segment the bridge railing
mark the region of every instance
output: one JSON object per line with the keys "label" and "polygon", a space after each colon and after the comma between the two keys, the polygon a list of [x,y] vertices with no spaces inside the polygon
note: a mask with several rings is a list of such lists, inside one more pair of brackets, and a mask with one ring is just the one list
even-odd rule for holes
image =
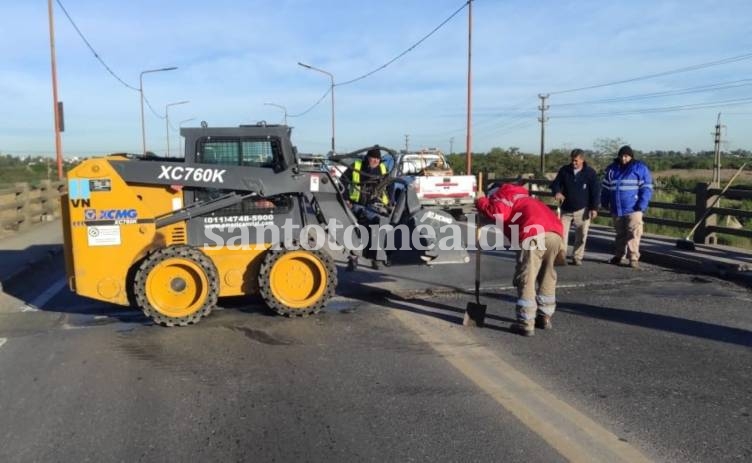
{"label": "bridge railing", "polygon": [[[752,230],[718,225],[718,216],[725,216],[743,220],[752,220],[752,211],[748,210],[715,206],[711,207],[722,190],[705,183],[699,183],[687,193],[694,194],[694,204],[684,204],[651,200],[648,214],[643,218],[646,223],[671,227],[687,232],[699,221],[699,225],[693,236],[695,243],[717,244],[717,233],[752,239]],[[44,180],[37,186],[33,186],[28,183],[17,183],[11,188],[0,189],[0,229],[7,232],[20,231],[36,223],[51,220],[60,215],[60,197],[65,187],[63,182]],[[524,179],[534,196],[545,198],[553,196],[549,190],[550,181],[546,179]],[[687,221],[654,216],[650,212],[656,210],[694,212],[694,221]],[[752,200],[752,190],[738,189],[728,189],[724,195],[724,199],[737,200]],[[488,183],[507,182],[516,182],[520,178],[500,178]],[[603,217],[611,216],[607,210],[600,210],[599,215]]]}
{"label": "bridge railing", "polygon": [[60,197],[64,190],[64,182],[42,180],[38,186],[34,186],[28,183],[16,183],[13,187],[0,189],[0,230],[6,233],[23,230],[34,224],[50,220],[60,216]]}
{"label": "bridge railing", "polygon": [[[694,233],[693,239],[696,243],[707,244],[717,244],[717,234],[723,234],[737,236],[752,239],[752,231],[743,228],[718,225],[718,217],[723,216],[735,218],[737,222],[752,219],[752,211],[749,210],[712,206],[722,189],[712,187],[706,183],[697,183],[694,189],[684,192],[694,195],[694,204],[685,204],[669,202],[655,201],[650,202],[648,212],[644,218],[646,223],[675,228],[688,233],[695,224],[699,222],[697,229]],[[550,205],[553,209],[553,195],[550,191],[550,179],[524,179],[533,196],[544,198],[551,198]],[[671,211],[680,211],[693,214],[693,221],[680,220],[656,216],[650,213],[658,210]],[[729,188],[723,196],[724,199],[735,200],[747,200],[752,199],[752,190]],[[488,186],[495,183],[518,182],[520,178],[502,178],[489,181]],[[602,217],[609,217],[611,213],[607,210],[600,210],[598,214]],[[659,187],[655,191],[662,191]]]}

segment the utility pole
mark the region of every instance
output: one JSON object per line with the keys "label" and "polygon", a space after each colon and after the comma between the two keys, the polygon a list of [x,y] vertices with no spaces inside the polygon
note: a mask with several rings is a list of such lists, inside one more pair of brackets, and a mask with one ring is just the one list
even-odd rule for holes
{"label": "utility pole", "polygon": [[712,184],[713,187],[718,188],[720,187],[721,179],[720,171],[721,167],[721,158],[720,154],[721,138],[721,127],[720,120],[721,114],[719,111],[717,118],[717,124],[715,125],[714,144],[714,166]]}
{"label": "utility pole", "polygon": [[542,102],[538,108],[540,110],[541,114],[538,119],[541,124],[540,147],[540,167],[541,175],[545,175],[545,123],[547,120],[545,113],[549,108],[549,106],[545,104],[550,94],[539,94],[538,96]]}
{"label": "utility pole", "polygon": [[56,68],[56,54],[54,32],[54,25],[52,0],[48,0],[48,12],[50,40],[51,62],[52,89],[53,97],[54,129],[58,179],[63,180],[62,144],[60,132],[61,132],[62,118],[61,111],[62,107],[62,103],[58,101],[57,77]]}
{"label": "utility pole", "polygon": [[406,134],[404,135],[405,139],[405,153],[408,153],[409,151],[409,134]]}
{"label": "utility pole", "polygon": [[450,137],[449,144],[450,142],[450,148],[449,150],[450,154],[453,154],[453,151],[454,137]]}
{"label": "utility pole", "polygon": [[466,151],[466,156],[467,174],[472,175],[472,129],[471,125],[472,91],[472,9],[473,0],[468,0],[468,61],[467,84],[467,118]]}

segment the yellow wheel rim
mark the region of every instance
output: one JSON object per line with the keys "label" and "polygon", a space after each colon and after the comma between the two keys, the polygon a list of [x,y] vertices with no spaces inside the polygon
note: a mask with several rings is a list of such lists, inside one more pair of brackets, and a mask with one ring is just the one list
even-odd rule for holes
{"label": "yellow wheel rim", "polygon": [[202,307],[206,300],[209,290],[208,280],[202,267],[191,259],[171,258],[157,264],[150,272],[146,281],[146,296],[152,307],[162,314],[171,317],[183,317],[193,314]]}
{"label": "yellow wheel rim", "polygon": [[273,296],[281,303],[288,307],[296,309],[309,307],[322,297],[326,289],[327,281],[327,271],[320,259],[308,251],[292,251],[282,255],[274,264],[270,272],[270,288]]}

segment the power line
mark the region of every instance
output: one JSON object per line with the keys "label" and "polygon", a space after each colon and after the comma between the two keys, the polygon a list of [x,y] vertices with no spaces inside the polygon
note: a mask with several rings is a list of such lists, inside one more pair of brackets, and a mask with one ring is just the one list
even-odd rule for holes
{"label": "power line", "polygon": [[373,70],[360,76],[347,81],[335,84],[335,86],[342,86],[350,84],[366,78],[385,68],[399,59],[414,49],[427,39],[451,20],[466,7],[467,7],[472,0],[468,0],[459,8],[446,19],[426,35],[407,49],[389,61]]}
{"label": "power line", "polygon": [[531,113],[530,115],[518,117],[504,124],[499,125],[498,127],[494,127],[488,128],[484,131],[479,131],[480,134],[487,135],[501,133],[506,133],[511,130],[519,127],[531,124],[537,121],[536,115]]}
{"label": "power line", "polygon": [[555,95],[599,88],[627,83],[659,77],[701,69],[746,60],[752,58],[752,53],[748,53],[741,55],[705,63],[698,64],[662,72],[606,83],[564,90],[552,92],[549,92],[550,95]]}
{"label": "power line", "polygon": [[475,131],[479,137],[485,137],[503,135],[517,130],[531,125],[537,122],[534,116],[530,118],[518,119],[496,127],[487,128],[486,130],[481,130]]}
{"label": "power line", "polygon": [[167,116],[163,116],[158,113],[153,107],[145,95],[144,97],[144,101],[147,105],[147,106],[156,117],[160,119],[165,120]]}
{"label": "power line", "polygon": [[332,84],[327,90],[317,101],[304,111],[296,114],[288,114],[288,117],[299,117],[305,115],[319,105],[331,91],[333,86],[341,86],[348,85],[366,78],[384,69],[417,47],[446,24],[464,9],[472,0],[467,0],[463,5],[426,35],[407,49],[386,63],[371,71],[358,77],[343,82]]}
{"label": "power line", "polygon": [[[528,117],[534,118],[537,113],[531,110],[524,111],[520,111],[529,105],[524,104],[521,100],[518,104],[510,106],[503,114],[497,114],[498,117],[492,116],[481,121],[473,120],[472,127],[474,131],[478,129],[482,131],[485,129],[497,130],[503,128],[507,125],[516,124],[518,120]],[[431,137],[445,137],[456,133],[465,132],[468,128],[465,126],[454,129],[446,130],[439,132],[424,133],[419,136],[430,138]],[[506,119],[510,120],[499,126],[493,128],[493,124]]]}
{"label": "power line", "polygon": [[634,101],[652,98],[657,98],[667,96],[673,96],[691,94],[717,90],[722,90],[747,86],[752,84],[752,79],[742,79],[742,80],[691,87],[683,89],[656,92],[618,97],[589,100],[579,102],[561,103],[550,106],[558,108],[572,106],[577,106],[595,104],[602,104]]}
{"label": "power line", "polygon": [[598,113],[551,116],[551,118],[561,119],[574,118],[607,117],[614,116],[640,114],[668,112],[691,110],[719,107],[725,106],[742,105],[752,103],[752,98],[741,98],[716,102],[702,103],[664,107],[648,108],[632,110]]}
{"label": "power line", "polygon": [[139,88],[132,86],[127,83],[116,74],[103,60],[100,56],[94,49],[73,20],[65,8],[62,4],[60,0],[56,0],[56,2],[62,10],[65,15],[75,30],[94,56],[111,75],[116,79],[123,85],[128,88],[139,92]]}
{"label": "power line", "polygon": [[288,117],[298,117],[302,116],[306,114],[312,110],[324,100],[327,95],[331,92],[331,86],[329,86],[324,94],[312,105],[304,111],[300,113],[294,114],[288,114]]}

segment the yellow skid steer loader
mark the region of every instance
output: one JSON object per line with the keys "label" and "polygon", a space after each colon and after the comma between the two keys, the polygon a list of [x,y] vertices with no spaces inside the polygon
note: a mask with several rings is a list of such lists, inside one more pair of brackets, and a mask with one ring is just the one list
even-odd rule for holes
{"label": "yellow skid steer loader", "polygon": [[[185,158],[174,158],[120,154],[86,160],[68,172],[68,194],[62,198],[66,270],[71,290],[82,296],[121,305],[138,307],[156,323],[170,327],[195,323],[212,311],[219,297],[259,294],[269,308],[285,316],[305,316],[319,311],[334,293],[338,275],[331,252],[336,247],[357,257],[372,237],[358,225],[341,190],[341,185],[324,166],[297,163],[296,151],[290,140],[290,127],[261,124],[226,128],[181,128],[185,143]],[[449,262],[436,245],[444,226],[454,221],[447,213],[423,210],[408,188],[380,218],[380,224],[395,226],[401,224],[430,231],[420,238],[427,249],[418,252],[421,262]],[[454,252],[449,260],[467,263],[467,254]],[[376,246],[375,259],[387,260],[383,246]],[[316,235],[315,230],[325,231],[324,243]],[[389,238],[388,232],[373,239],[380,242]]]}

